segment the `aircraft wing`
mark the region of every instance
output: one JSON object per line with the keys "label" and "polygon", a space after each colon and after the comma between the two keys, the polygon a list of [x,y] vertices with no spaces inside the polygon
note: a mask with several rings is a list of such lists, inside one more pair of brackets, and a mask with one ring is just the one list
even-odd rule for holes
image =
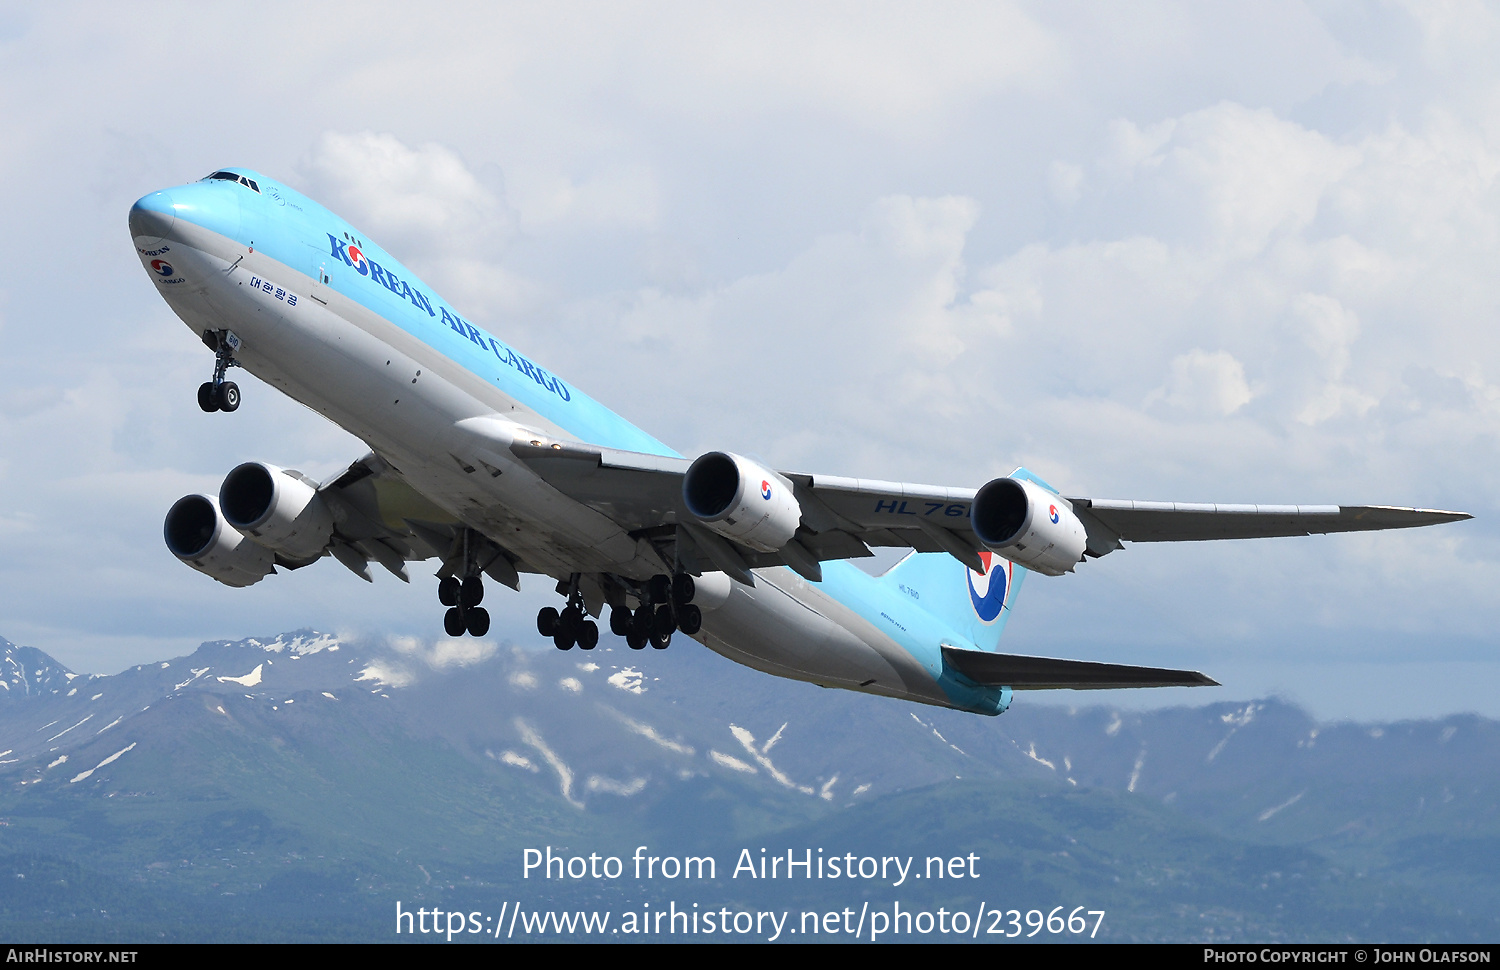
{"label": "aircraft wing", "polygon": [[1173,503],[1069,497],[1074,510],[1089,532],[1089,553],[1100,556],[1119,547],[1120,540],[1138,542],[1260,538],[1420,527],[1472,518],[1468,513],[1427,509],[1372,506],[1305,505],[1248,505]]}
{"label": "aircraft wing", "polygon": [[[682,484],[691,460],[616,450],[576,442],[522,435],[511,445],[511,451],[558,491],[606,515],[632,533],[660,541],[676,541],[676,555],[695,571],[718,569],[746,582],[751,568],[786,564],[814,582],[822,577],[818,562],[870,556],[870,547],[907,547],[923,552],[948,552],[976,571],[985,571],[978,553],[986,547],[975,534],[969,514],[979,490],[790,472],[767,472],[792,486],[802,516],[792,540],[773,552],[759,551],[704,527],[685,511]],[[1087,535],[1086,555],[1097,557],[1122,547],[1122,541],[1172,541],[1267,537],[1414,527],[1470,518],[1468,513],[1368,506],[1211,505],[1110,500],[1057,496],[1073,510]],[[1011,477],[1032,482],[1056,496],[1046,484],[1021,468]]]}

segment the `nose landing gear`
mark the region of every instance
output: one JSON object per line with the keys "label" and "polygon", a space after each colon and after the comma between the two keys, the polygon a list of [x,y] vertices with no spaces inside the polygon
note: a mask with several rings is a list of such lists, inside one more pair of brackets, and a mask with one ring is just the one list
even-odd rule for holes
{"label": "nose landing gear", "polygon": [[241,345],[241,341],[231,330],[204,331],[202,338],[205,344],[216,352],[213,380],[202,384],[198,390],[198,404],[203,411],[211,413],[215,411],[234,412],[241,404],[241,394],[236,383],[224,380],[228,368],[242,366],[232,357]]}

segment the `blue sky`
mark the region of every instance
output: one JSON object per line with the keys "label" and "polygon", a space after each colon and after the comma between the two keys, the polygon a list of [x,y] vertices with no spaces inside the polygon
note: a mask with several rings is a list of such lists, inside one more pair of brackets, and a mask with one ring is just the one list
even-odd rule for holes
{"label": "blue sky", "polygon": [[[155,296],[132,253],[124,218],[134,198],[227,165],[248,165],[293,185],[348,217],[472,318],[686,454],[729,448],[792,470],[976,486],[1023,463],[1070,494],[1163,500],[1417,505],[1473,511],[1476,521],[1410,533],[1127,548],[1059,580],[1029,579],[1004,645],[1017,652],[1196,668],[1225,682],[1224,690],[1108,696],[1109,702],[1176,703],[1283,693],[1325,717],[1385,718],[1473,710],[1500,717],[1494,512],[1500,404],[1500,91],[1495,10],[1482,4],[811,5],[334,5],[254,7],[67,5],[0,8],[0,168],[10,205],[0,246],[0,634],[95,673],[190,651],[198,641],[302,628],[436,638],[441,620],[430,580],[359,582],[331,560],[236,592],[179,565],[161,543],[161,517],[180,494],[213,490],[236,463],[257,458],[325,477],[362,453],[361,443],[250,378],[236,415],[202,415],[193,399],[212,357]],[[524,641],[549,584],[538,580],[492,608]]]}

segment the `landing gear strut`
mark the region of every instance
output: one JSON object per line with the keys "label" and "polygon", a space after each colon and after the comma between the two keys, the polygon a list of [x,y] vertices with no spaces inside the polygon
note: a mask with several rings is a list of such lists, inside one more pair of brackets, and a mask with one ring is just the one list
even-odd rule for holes
{"label": "landing gear strut", "polygon": [[237,384],[224,379],[228,368],[242,366],[232,357],[242,344],[239,338],[230,330],[206,331],[201,335],[204,343],[214,350],[216,355],[213,380],[202,384],[198,390],[198,402],[201,409],[206,412],[222,411],[233,412],[240,406],[241,398]]}

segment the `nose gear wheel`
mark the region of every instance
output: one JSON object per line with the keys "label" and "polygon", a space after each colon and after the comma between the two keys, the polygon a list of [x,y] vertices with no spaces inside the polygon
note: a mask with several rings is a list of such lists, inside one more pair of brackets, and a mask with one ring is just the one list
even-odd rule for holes
{"label": "nose gear wheel", "polygon": [[214,331],[204,331],[202,338],[205,344],[215,351],[215,366],[212,380],[199,386],[197,397],[200,409],[209,413],[217,411],[232,412],[239,408],[241,401],[241,394],[237,384],[224,379],[228,368],[241,366],[233,357],[241,345],[239,338],[230,330]]}

